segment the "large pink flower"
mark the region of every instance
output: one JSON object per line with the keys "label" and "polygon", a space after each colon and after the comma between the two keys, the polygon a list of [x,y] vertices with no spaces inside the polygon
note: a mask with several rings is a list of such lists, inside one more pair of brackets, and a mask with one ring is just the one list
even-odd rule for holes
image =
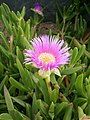
{"label": "large pink flower", "polygon": [[42,35],[44,36],[37,37],[33,39],[32,44],[33,49],[31,50],[25,50],[24,55],[25,53],[26,58],[25,59],[25,63],[33,63],[33,65],[34,65],[38,68],[42,70],[46,70],[44,71],[51,70],[57,68],[62,65],[66,64],[70,61],[69,60],[70,55],[68,51],[69,49],[66,44],[66,46],[65,47],[64,40],[59,40],[56,38],[52,36],[46,35]]}

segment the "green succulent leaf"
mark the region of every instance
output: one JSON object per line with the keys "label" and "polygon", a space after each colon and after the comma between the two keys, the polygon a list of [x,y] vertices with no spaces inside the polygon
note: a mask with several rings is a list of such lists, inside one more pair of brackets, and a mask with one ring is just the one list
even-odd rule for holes
{"label": "green succulent leaf", "polygon": [[83,120],[82,119],[85,115],[81,107],[79,105],[78,107],[78,112],[79,120]]}
{"label": "green succulent leaf", "polygon": [[53,89],[55,90],[52,90],[50,98],[50,102],[51,101],[54,103],[56,103],[59,95],[59,90],[57,89]]}
{"label": "green succulent leaf", "polygon": [[8,83],[9,77],[7,75],[3,78],[3,79],[0,84],[0,92],[7,81]]}
{"label": "green succulent leaf", "polygon": [[0,114],[0,120],[13,120],[11,116],[7,113],[4,113]]}
{"label": "green succulent leaf", "polygon": [[9,47],[8,42],[10,41],[7,41],[5,36],[2,31],[1,33],[0,31],[0,36],[2,39],[3,46],[7,49],[9,49]]}
{"label": "green succulent leaf", "polygon": [[35,120],[43,120],[43,118],[40,114],[40,112],[38,112],[35,117]]}
{"label": "green succulent leaf", "polygon": [[22,63],[23,61],[23,55],[19,47],[17,45],[16,47],[16,53],[18,58]]}
{"label": "green succulent leaf", "polygon": [[75,87],[77,91],[77,94],[84,97],[88,97],[86,96],[86,92],[83,84],[83,74],[80,74],[77,78],[75,83]]}
{"label": "green succulent leaf", "polygon": [[49,115],[52,120],[53,120],[55,115],[54,114],[54,110],[55,104],[52,102],[49,108]]}
{"label": "green succulent leaf", "polygon": [[86,86],[87,94],[88,99],[87,108],[87,113],[90,117],[90,84]]}
{"label": "green succulent leaf", "polygon": [[20,74],[22,78],[23,83],[25,84],[25,78],[26,76],[25,71],[19,59],[17,57],[16,59],[16,63],[19,70]]}
{"label": "green succulent leaf", "polygon": [[5,85],[4,88],[4,94],[7,107],[9,113],[14,110],[14,107],[9,93]]}
{"label": "green succulent leaf", "polygon": [[68,102],[63,102],[61,103],[57,103],[55,106],[55,117],[57,117],[63,109],[65,109],[68,104]]}
{"label": "green succulent leaf", "polygon": [[47,119],[48,117],[48,112],[43,101],[39,100],[37,100],[37,103],[36,101],[38,109],[42,112],[41,113],[43,116],[44,117]]}
{"label": "green succulent leaf", "polygon": [[11,25],[7,20],[4,15],[2,15],[2,19],[6,28],[10,35],[12,35],[12,26]]}
{"label": "green succulent leaf", "polygon": [[82,45],[79,49],[78,53],[76,57],[74,65],[78,60],[79,60],[84,53],[85,51],[86,46],[84,45]]}
{"label": "green succulent leaf", "polygon": [[27,89],[20,83],[13,78],[11,76],[9,80],[13,87],[14,86],[16,88],[17,88],[22,91],[27,91]]}
{"label": "green succulent leaf", "polygon": [[21,12],[22,19],[25,15],[25,6],[24,6]]}
{"label": "green succulent leaf", "polygon": [[73,65],[75,61],[78,54],[78,48],[76,46],[73,50],[71,59],[71,63],[69,64]]}
{"label": "green succulent leaf", "polygon": [[72,116],[72,111],[73,105],[71,104],[67,106],[65,114],[63,120],[71,120]]}
{"label": "green succulent leaf", "polygon": [[61,74],[64,75],[69,75],[74,73],[83,69],[83,65],[79,65],[81,66],[71,67],[69,67],[61,71]]}

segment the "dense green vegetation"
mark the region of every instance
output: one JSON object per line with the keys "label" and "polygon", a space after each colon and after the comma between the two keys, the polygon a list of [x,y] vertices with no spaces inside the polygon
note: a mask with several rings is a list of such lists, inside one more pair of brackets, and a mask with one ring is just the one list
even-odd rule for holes
{"label": "dense green vegetation", "polygon": [[64,39],[68,44],[70,48],[70,52],[71,56],[69,64],[63,66],[59,68],[59,74],[51,74],[50,78],[51,90],[51,94],[49,94],[48,89],[46,85],[45,79],[44,79],[38,75],[38,69],[29,64],[24,64],[24,57],[25,57],[23,53],[25,49],[31,49],[30,41],[36,36],[40,35],[42,32],[43,25],[40,30],[39,26],[43,23],[44,17],[34,13],[33,17],[30,17],[26,22],[24,18],[25,14],[25,7],[23,7],[22,11],[15,13],[9,9],[7,5],[3,3],[0,7],[0,120],[84,120],[84,117],[90,117],[90,32],[87,34],[87,22],[83,18],[80,13],[77,12],[77,4],[74,4],[68,7],[65,7],[61,10],[58,6],[58,13],[56,13],[56,23],[54,23],[56,27],[54,31],[53,28],[48,26],[46,31],[43,32],[50,35],[57,35],[59,39]]}

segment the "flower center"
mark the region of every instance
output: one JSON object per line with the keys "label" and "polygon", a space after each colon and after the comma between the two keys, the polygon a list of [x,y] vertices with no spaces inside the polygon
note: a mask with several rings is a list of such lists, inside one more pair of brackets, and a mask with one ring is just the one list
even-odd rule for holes
{"label": "flower center", "polygon": [[47,64],[51,62],[55,62],[55,58],[52,54],[48,53],[44,52],[46,53],[41,53],[38,58],[39,60]]}

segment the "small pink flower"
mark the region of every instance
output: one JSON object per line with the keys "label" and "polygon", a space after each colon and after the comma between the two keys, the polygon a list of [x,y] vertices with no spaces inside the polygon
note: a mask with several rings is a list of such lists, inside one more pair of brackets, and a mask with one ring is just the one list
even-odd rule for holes
{"label": "small pink flower", "polygon": [[34,9],[31,9],[35,12],[38,13],[38,14],[43,16],[42,9],[41,5],[37,2],[36,2],[34,6]]}
{"label": "small pink flower", "polygon": [[66,46],[68,45],[64,46],[64,40],[59,40],[53,36],[46,35],[42,35],[44,36],[37,37],[33,39],[32,44],[33,49],[31,50],[25,50],[24,55],[25,53],[26,58],[25,59],[25,63],[31,63],[33,64],[38,68],[42,70],[49,71],[47,70],[52,70],[61,66],[61,65],[68,64],[70,56],[69,51],[68,53],[69,48]]}

